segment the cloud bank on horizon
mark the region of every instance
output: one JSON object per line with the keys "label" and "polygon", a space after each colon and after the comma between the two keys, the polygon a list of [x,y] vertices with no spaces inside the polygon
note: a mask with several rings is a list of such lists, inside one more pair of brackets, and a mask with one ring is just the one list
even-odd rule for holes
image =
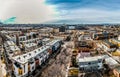
{"label": "cloud bank on horizon", "polygon": [[15,16],[16,18],[16,23],[74,23],[84,23],[82,24],[89,23],[120,23],[120,0],[0,0],[0,10],[1,8],[0,15],[0,19],[2,19],[4,20],[10,17]]}
{"label": "cloud bank on horizon", "polygon": [[56,19],[55,18],[56,11],[54,11],[54,6],[52,5],[47,5],[45,4],[45,0],[0,0],[0,20],[4,20],[3,21],[11,17],[16,17],[16,22],[14,23],[41,23],[49,21]]}

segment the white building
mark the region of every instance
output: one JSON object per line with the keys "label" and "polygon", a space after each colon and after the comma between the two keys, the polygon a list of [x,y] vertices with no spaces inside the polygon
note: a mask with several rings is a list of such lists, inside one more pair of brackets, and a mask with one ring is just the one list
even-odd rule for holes
{"label": "white building", "polygon": [[120,40],[120,34],[118,37],[118,40]]}
{"label": "white building", "polygon": [[103,63],[102,65],[103,57],[101,56],[89,57],[79,58],[79,56],[77,56],[77,60],[76,60],[78,64],[79,68],[79,70],[83,71],[84,72],[90,72],[102,69],[102,67]]}
{"label": "white building", "polygon": [[14,42],[15,44],[16,42],[16,35],[12,36],[5,35],[7,36],[5,37],[9,40]]}
{"label": "white building", "polygon": [[111,57],[107,55],[105,55],[105,63],[108,64],[111,69],[112,69],[117,66],[119,65],[119,63]]}
{"label": "white building", "polygon": [[9,57],[11,59],[13,55],[18,54],[20,52],[20,48],[19,50],[18,46],[16,46],[16,44],[12,41],[6,41],[4,44],[5,49],[7,53],[7,54]]}
{"label": "white building", "polygon": [[16,77],[21,77],[29,75],[27,74],[32,72],[37,68],[35,67],[39,66],[46,61],[49,57],[51,53],[52,52],[53,52],[52,48],[54,45],[55,49],[59,47],[58,45],[60,45],[59,42],[61,40],[54,40],[48,43],[48,44],[34,50],[25,54],[19,55],[12,58],[13,63],[13,67],[15,69],[13,70]]}
{"label": "white building", "polygon": [[18,39],[18,43],[20,44],[21,43],[27,44],[30,43],[34,43],[38,41],[39,41],[39,34],[35,32],[31,32],[29,33],[24,34],[20,35],[19,35],[17,39]]}
{"label": "white building", "polygon": [[13,65],[14,69],[14,73],[17,77],[22,76],[24,76],[28,74],[28,72],[31,72],[35,70],[37,65],[37,62],[39,62],[38,65],[41,65],[43,61],[44,62],[49,56],[49,51],[48,53],[49,46],[43,46],[43,47],[36,49],[35,50],[22,55],[13,57],[13,60],[14,64]]}
{"label": "white building", "polygon": [[50,39],[49,38],[45,38],[43,39],[42,40],[42,44],[45,45],[50,42]]}

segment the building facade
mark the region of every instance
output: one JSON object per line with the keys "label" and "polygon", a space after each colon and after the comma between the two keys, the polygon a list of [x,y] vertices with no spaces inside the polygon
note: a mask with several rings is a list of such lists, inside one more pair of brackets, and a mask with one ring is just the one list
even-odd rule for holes
{"label": "building facade", "polygon": [[87,57],[81,58],[77,57],[77,61],[79,68],[80,71],[83,72],[89,72],[96,71],[102,69],[103,65],[102,60],[103,62],[103,58],[100,56],[97,56],[93,57]]}

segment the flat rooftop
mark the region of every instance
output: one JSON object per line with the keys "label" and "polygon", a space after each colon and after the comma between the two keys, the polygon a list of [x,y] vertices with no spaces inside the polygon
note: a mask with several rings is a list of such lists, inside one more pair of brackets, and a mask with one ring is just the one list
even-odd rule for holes
{"label": "flat rooftop", "polygon": [[105,62],[110,66],[114,66],[120,64],[112,58],[110,57],[107,58],[105,58]]}
{"label": "flat rooftop", "polygon": [[29,59],[33,58],[42,52],[44,52],[47,48],[48,50],[49,46],[44,46],[42,47],[41,47],[32,51],[25,54],[20,55],[13,57],[13,61],[14,60],[22,64],[26,63],[26,61],[27,63]]}
{"label": "flat rooftop", "polygon": [[105,57],[101,56],[95,56],[93,57],[86,57],[80,58],[79,57],[78,62],[86,62],[95,61],[99,59],[103,59]]}
{"label": "flat rooftop", "polygon": [[39,54],[43,52],[47,49],[52,45],[56,43],[56,42],[60,40],[54,40],[52,41],[46,45],[36,49],[27,53],[13,57],[12,59],[22,64],[26,63],[26,61],[27,63],[29,59],[33,58]]}
{"label": "flat rooftop", "polygon": [[38,46],[37,45],[36,43],[28,43],[30,44],[25,44],[25,46],[29,48],[34,46]]}

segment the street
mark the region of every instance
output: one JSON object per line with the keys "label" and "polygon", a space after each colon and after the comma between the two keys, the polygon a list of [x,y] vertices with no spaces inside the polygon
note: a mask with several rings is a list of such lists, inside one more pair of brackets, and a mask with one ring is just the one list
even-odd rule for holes
{"label": "street", "polygon": [[68,43],[65,43],[63,47],[64,47],[61,51],[57,56],[54,62],[52,63],[54,64],[52,64],[41,73],[43,74],[39,77],[65,77],[66,73],[65,71],[66,71],[68,63],[70,62],[71,56],[71,48],[66,48],[67,44],[69,46],[72,44]]}

